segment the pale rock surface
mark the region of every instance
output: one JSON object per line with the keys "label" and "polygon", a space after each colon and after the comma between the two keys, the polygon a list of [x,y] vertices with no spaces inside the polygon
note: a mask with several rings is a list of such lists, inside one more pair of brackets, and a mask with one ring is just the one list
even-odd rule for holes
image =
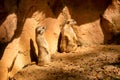
{"label": "pale rock surface", "polygon": [[[30,0],[26,0],[28,1],[21,0],[19,3],[19,5],[17,13],[17,21],[16,23],[15,20],[13,24],[17,24],[17,28],[15,32],[14,39],[8,43],[4,49],[1,46],[1,49],[3,49],[0,54],[4,54],[1,57],[1,61],[6,65],[5,69],[6,71],[6,67],[8,68],[12,66],[12,68],[10,72],[9,71],[9,76],[11,77],[20,70],[26,65],[31,63],[31,61],[38,61],[35,59],[37,55],[37,46],[35,40],[35,29],[39,24],[39,22],[43,20],[47,17],[49,16],[53,16],[53,15],[48,6],[47,5],[45,0],[41,2],[40,0],[40,2],[37,0],[34,1]],[[7,26],[9,22],[10,23],[12,24],[11,22],[13,19],[14,21],[14,15],[16,16],[14,13],[13,17],[8,18],[11,20],[11,21],[6,21],[6,23],[2,22]],[[10,25],[9,26],[13,27],[7,30],[14,30],[14,28],[15,30],[14,25]],[[16,59],[13,65],[13,61],[16,56]],[[0,74],[4,73],[1,70]],[[3,32],[0,36],[1,35],[6,32]],[[11,16],[10,14],[7,16]],[[3,31],[4,30],[0,29],[1,30]],[[12,35],[11,33],[10,37]],[[2,28],[1,26],[0,28]],[[15,19],[16,21],[16,18]]]}
{"label": "pale rock surface", "polygon": [[112,0],[112,4],[108,6],[108,7],[103,14],[101,18],[101,26],[103,30],[104,36],[104,42],[106,43],[110,42],[108,41],[111,40],[114,35],[116,35],[120,34],[120,21],[119,23],[120,19],[120,1],[118,0]]}
{"label": "pale rock surface", "polygon": [[52,54],[56,52],[57,52],[58,48],[58,41],[60,33],[60,27],[58,22],[57,19],[51,18],[47,18],[41,22],[40,25],[46,26],[46,30],[45,35],[47,41],[49,45],[50,53]]}
{"label": "pale rock surface", "polygon": [[0,42],[4,43],[2,42],[8,42],[13,38],[15,31],[17,28],[17,15],[14,13],[10,14],[9,14],[6,19],[1,25],[0,28]]}
{"label": "pale rock surface", "polygon": [[[25,66],[33,61],[37,61],[36,60],[35,54],[37,56],[38,51],[37,46],[35,40],[35,28],[40,25],[43,25],[47,27],[47,29],[45,33],[45,36],[48,42],[50,48],[51,54],[56,52],[58,48],[58,42],[60,30],[60,26],[64,23],[64,20],[69,19],[71,18],[76,20],[77,24],[78,25],[74,26],[74,30],[76,33],[78,38],[81,45],[96,45],[102,44],[104,39],[106,38],[105,34],[104,32],[104,36],[100,27],[100,16],[104,11],[103,17],[109,22],[106,24],[110,23],[110,26],[106,26],[106,27],[110,27],[110,31],[106,30],[110,36],[112,30],[112,34],[119,34],[119,21],[120,17],[119,10],[119,1],[117,0],[113,0],[113,3],[108,8],[106,7],[110,4],[107,2],[111,0],[99,0],[95,1],[89,0],[75,0],[73,4],[73,0],[66,1],[68,0],[63,1],[65,6],[59,11],[58,16],[55,16],[51,9],[51,8],[48,4],[48,0],[21,0],[15,3],[13,0],[10,4],[8,0],[4,0],[6,1],[5,6],[5,8],[8,12],[9,13],[4,21],[0,20],[0,36],[0,41],[6,42],[10,41],[11,42],[7,43],[6,47],[0,46],[1,51],[0,52],[1,56],[0,56],[1,61],[0,65],[4,64],[3,66],[0,66],[0,68],[2,67],[3,71],[0,71],[0,76],[1,74],[5,75],[6,77],[8,74],[6,69],[12,66],[13,66],[11,71],[9,72],[9,76],[11,76],[11,77]],[[5,28],[4,28],[5,26],[9,33],[9,37],[5,37],[6,33]],[[0,11],[0,19],[5,15],[1,14],[5,11],[1,10]],[[115,26],[111,26],[111,23],[112,25],[114,21]],[[6,40],[1,40],[4,36]],[[13,65],[13,62],[16,56],[16,59]],[[60,8],[56,4],[56,8]],[[3,74],[3,73],[4,70],[7,73]],[[65,13],[65,16],[63,16],[63,13]],[[16,11],[16,6],[17,8],[17,14]],[[13,7],[12,3],[13,4],[15,5]],[[111,14],[112,15],[107,15],[107,14]],[[0,8],[1,9],[4,9],[2,8],[4,7]],[[55,4],[50,4],[53,5]],[[60,9],[55,9],[58,10]]]}
{"label": "pale rock surface", "polygon": [[86,46],[87,45],[98,45],[103,44],[103,37],[104,37],[101,29],[99,25],[99,22],[101,21],[97,20],[96,21],[92,23],[88,23],[80,26],[74,26],[74,31],[76,32],[78,39],[79,42],[78,45]]}
{"label": "pale rock surface", "polygon": [[0,80],[7,80],[8,76],[8,69],[6,65],[4,64],[5,63],[0,61]]}

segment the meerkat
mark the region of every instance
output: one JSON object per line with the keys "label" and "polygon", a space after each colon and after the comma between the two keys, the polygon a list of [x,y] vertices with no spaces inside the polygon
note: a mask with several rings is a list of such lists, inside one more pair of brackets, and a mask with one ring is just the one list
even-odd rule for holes
{"label": "meerkat", "polygon": [[76,50],[77,46],[76,40],[77,41],[78,40],[76,35],[72,27],[75,23],[76,25],[76,21],[73,19],[69,19],[69,21],[68,19],[63,27],[62,26],[61,33],[61,37],[60,48],[60,52],[71,52]]}
{"label": "meerkat", "polygon": [[38,64],[39,66],[43,66],[50,63],[51,59],[49,48],[49,46],[44,35],[44,33],[46,29],[46,27],[42,26],[38,26],[36,29],[36,41],[38,48]]}

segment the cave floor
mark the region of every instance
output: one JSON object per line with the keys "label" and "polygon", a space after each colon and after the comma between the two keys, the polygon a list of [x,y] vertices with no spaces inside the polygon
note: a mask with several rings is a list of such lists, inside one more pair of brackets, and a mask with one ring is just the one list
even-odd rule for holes
{"label": "cave floor", "polygon": [[120,80],[120,46],[118,45],[100,45],[98,46],[86,46],[78,47],[78,48],[75,52],[67,53],[57,53],[52,55],[52,60],[50,64],[48,65],[42,66],[32,65],[28,65],[28,66],[24,68],[16,74],[15,75],[13,78],[13,80]]}

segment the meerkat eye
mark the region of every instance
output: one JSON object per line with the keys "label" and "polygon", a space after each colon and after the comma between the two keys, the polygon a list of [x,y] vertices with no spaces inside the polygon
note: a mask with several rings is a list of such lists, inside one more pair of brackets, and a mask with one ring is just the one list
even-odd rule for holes
{"label": "meerkat eye", "polygon": [[41,28],[44,29],[44,27]]}
{"label": "meerkat eye", "polygon": [[71,21],[67,21],[66,24],[69,24],[70,22]]}
{"label": "meerkat eye", "polygon": [[46,30],[46,27],[41,28],[45,30]]}

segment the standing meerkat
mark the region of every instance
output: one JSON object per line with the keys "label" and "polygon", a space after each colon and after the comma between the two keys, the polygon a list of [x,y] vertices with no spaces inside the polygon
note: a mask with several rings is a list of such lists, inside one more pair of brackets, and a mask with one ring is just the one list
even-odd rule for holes
{"label": "standing meerkat", "polygon": [[38,65],[40,66],[50,63],[51,59],[49,48],[49,46],[44,35],[44,33],[46,29],[46,27],[42,26],[40,26],[36,28],[36,41],[38,48]]}
{"label": "standing meerkat", "polygon": [[76,21],[73,19],[69,19],[69,21],[68,19],[62,28],[61,33],[61,37],[60,48],[60,52],[68,52],[75,51],[77,48],[77,42],[76,44],[77,40],[78,40],[76,35],[72,27],[75,23],[76,25]]}

